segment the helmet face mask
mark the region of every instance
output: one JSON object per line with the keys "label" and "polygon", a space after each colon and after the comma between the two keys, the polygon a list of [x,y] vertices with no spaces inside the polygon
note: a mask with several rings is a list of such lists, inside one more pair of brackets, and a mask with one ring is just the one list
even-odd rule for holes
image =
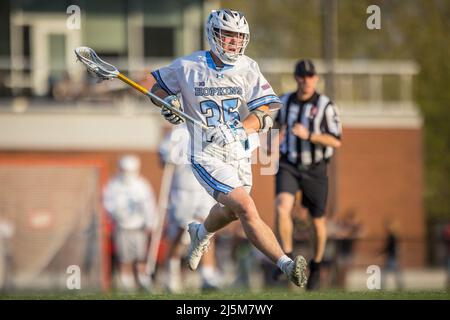
{"label": "helmet face mask", "polygon": [[222,9],[217,11],[213,10],[208,18],[206,25],[206,35],[212,51],[221,61],[227,64],[234,65],[244,53],[249,42],[250,36],[248,24],[244,16],[239,12],[226,9]]}

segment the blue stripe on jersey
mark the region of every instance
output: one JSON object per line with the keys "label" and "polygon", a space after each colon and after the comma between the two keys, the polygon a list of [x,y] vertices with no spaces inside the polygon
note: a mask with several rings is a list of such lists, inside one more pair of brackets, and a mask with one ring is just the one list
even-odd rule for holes
{"label": "blue stripe on jersey", "polygon": [[[208,67],[216,71],[219,71],[211,55],[211,53],[210,51],[206,51],[205,54]],[[220,71],[224,71],[232,68],[233,66],[234,65],[224,64]]]}
{"label": "blue stripe on jersey", "polygon": [[191,161],[197,165],[201,170],[205,172],[206,175],[210,177],[210,179],[216,183],[223,186],[225,188],[229,188],[230,190],[234,189],[234,188],[221,182],[217,180],[206,171],[200,164],[195,161],[193,156],[191,156]]}
{"label": "blue stripe on jersey", "polygon": [[198,163],[191,157],[191,161],[194,168],[197,171],[204,181],[214,189],[225,193],[228,193],[233,190],[233,188],[221,182],[220,182],[213,177]]}
{"label": "blue stripe on jersey", "polygon": [[162,88],[164,90],[171,95],[175,95],[166,85],[162,79],[161,75],[160,74],[159,70],[157,70],[150,73],[154,76],[154,77],[157,82]]}
{"label": "blue stripe on jersey", "polygon": [[[216,190],[218,189],[214,186],[216,185],[211,184],[211,182],[202,175],[202,174],[196,166],[196,165],[192,163],[192,165],[195,171],[199,174],[200,178],[206,182],[209,186],[215,190]],[[218,190],[218,191],[222,191],[220,190]]]}
{"label": "blue stripe on jersey", "polygon": [[228,194],[231,190],[226,189],[221,187],[217,185],[209,179],[208,178],[201,170],[196,164],[192,164],[194,168],[194,169],[199,175],[211,188],[215,190],[223,193]]}
{"label": "blue stripe on jersey", "polygon": [[280,99],[275,95],[268,95],[253,100],[247,104],[249,110],[251,111],[263,105],[265,105],[269,103],[281,103]]}

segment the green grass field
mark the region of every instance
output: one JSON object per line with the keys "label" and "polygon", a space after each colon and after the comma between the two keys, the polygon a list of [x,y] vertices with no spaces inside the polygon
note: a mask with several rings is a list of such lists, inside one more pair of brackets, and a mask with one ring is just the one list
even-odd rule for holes
{"label": "green grass field", "polygon": [[49,300],[150,300],[381,300],[412,300],[416,299],[435,300],[450,300],[450,291],[374,291],[356,292],[334,291],[314,292],[288,291],[290,292],[283,291],[271,290],[257,293],[247,292],[235,292],[231,291],[225,292],[218,292],[191,294],[158,294],[140,293],[136,294],[114,293],[107,294],[74,292],[75,293],[50,293],[46,294],[40,293],[32,293],[0,294],[0,300],[4,299]]}

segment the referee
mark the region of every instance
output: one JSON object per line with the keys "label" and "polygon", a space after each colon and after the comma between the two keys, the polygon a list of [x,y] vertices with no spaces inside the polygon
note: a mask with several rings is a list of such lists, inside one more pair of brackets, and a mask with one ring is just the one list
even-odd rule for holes
{"label": "referee", "polygon": [[[327,165],[333,154],[334,149],[341,147],[341,124],[336,106],[328,97],[316,91],[316,86],[319,79],[314,65],[311,60],[305,59],[298,62],[295,68],[294,76],[297,83],[297,91],[282,96],[283,107],[276,116],[276,127],[280,129],[280,155],[279,170],[276,176],[276,233],[286,254],[292,257],[293,245],[293,223],[291,214],[294,204],[297,191],[302,191],[302,206],[307,208],[312,219],[314,230],[314,255],[309,264],[310,272],[307,289],[312,291],[320,288],[320,268],[326,244],[327,236],[325,213],[328,189]],[[273,278],[278,278],[279,274],[275,272]]]}

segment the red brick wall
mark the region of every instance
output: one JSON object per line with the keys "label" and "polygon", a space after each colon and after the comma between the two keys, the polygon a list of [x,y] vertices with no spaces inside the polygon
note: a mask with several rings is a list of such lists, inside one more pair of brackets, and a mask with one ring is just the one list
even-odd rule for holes
{"label": "red brick wall", "polygon": [[[362,266],[367,266],[371,264],[383,265],[383,255],[379,254],[383,246],[383,240],[386,234],[385,222],[389,220],[398,226],[398,231],[400,239],[400,258],[402,266],[422,266],[425,262],[426,253],[425,236],[425,221],[423,203],[423,174],[422,131],[418,129],[382,129],[348,128],[344,130],[343,147],[339,150],[336,160],[337,174],[336,213],[335,218],[339,219],[350,210],[354,210],[363,227],[362,239],[357,241],[355,251],[355,264]],[[274,177],[259,175],[259,166],[254,166],[254,182],[253,195],[260,213],[265,221],[273,228],[274,216]],[[330,194],[329,203],[332,198]]]}
{"label": "red brick wall", "polygon": [[381,264],[381,256],[376,254],[382,246],[381,240],[385,235],[385,221],[390,220],[397,226],[400,239],[400,257],[403,265],[414,266],[424,265],[425,259],[425,221],[423,203],[423,174],[422,131],[418,129],[362,129],[352,128],[344,130],[344,142],[337,159],[337,190],[339,215],[353,208],[365,229],[363,240],[358,245],[359,258],[357,262],[361,264]]}
{"label": "red brick wall", "polygon": [[[355,261],[360,266],[383,263],[382,256],[376,253],[381,249],[385,235],[384,222],[390,217],[398,226],[401,243],[400,249],[401,263],[405,266],[422,266],[425,261],[425,222],[422,196],[423,192],[422,133],[420,129],[379,129],[349,128],[344,130],[343,145],[337,156],[337,206],[336,219],[349,210],[354,210],[364,229],[363,238],[357,243]],[[263,219],[272,227],[274,222],[274,176],[260,175],[260,166],[256,164],[253,168],[254,180],[253,197]],[[110,166],[109,173],[114,174],[118,157],[126,151],[90,152],[7,152],[0,152],[0,157],[11,157],[17,155],[26,155],[32,157],[46,157],[50,155],[56,157],[74,156],[79,157],[99,157],[106,160]],[[143,173],[148,179],[158,195],[162,171],[156,152],[135,152],[141,157]]]}

